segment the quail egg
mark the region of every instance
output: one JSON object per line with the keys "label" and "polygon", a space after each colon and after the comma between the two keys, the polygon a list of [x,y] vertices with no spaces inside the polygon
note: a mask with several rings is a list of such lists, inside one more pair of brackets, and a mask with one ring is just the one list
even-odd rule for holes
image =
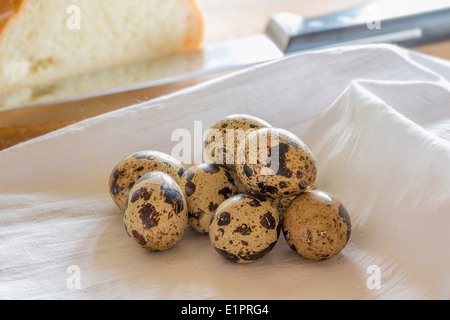
{"label": "quail egg", "polygon": [[350,217],[346,209],[341,202],[323,191],[315,190],[302,193],[293,200],[286,212],[283,219],[283,233],[286,240],[290,247],[301,256],[307,259],[314,260],[322,260],[331,258],[341,252],[348,243],[351,233],[351,222]]}
{"label": "quail egg", "polygon": [[253,191],[276,198],[286,198],[295,196],[307,190],[316,180],[317,172],[316,161],[311,151],[305,143],[292,133],[283,129],[275,128],[263,128],[250,133],[239,147],[236,168],[237,173],[241,181]]}
{"label": "quail egg", "polygon": [[233,179],[237,188],[237,193],[245,193],[250,191],[250,190],[247,185],[246,185],[242,182],[237,174],[237,172],[233,170],[229,170],[229,172]]}
{"label": "quail egg", "polygon": [[288,208],[291,203],[295,198],[296,197],[290,197],[288,198],[278,198],[274,199],[273,204],[277,209],[281,218],[283,217]]}
{"label": "quail egg", "polygon": [[[296,197],[294,196],[295,197],[283,198],[278,198],[274,199],[273,204],[278,210],[280,217],[282,218],[290,205],[292,202]],[[309,187],[308,190],[313,190],[317,189],[317,184],[315,183]]]}
{"label": "quail egg", "polygon": [[146,174],[137,181],[131,189],[125,205],[123,219],[126,231],[136,245],[150,251],[163,251],[172,247],[181,240],[187,226],[188,215],[187,210],[187,204],[183,193],[174,179],[164,172],[155,171]]}
{"label": "quail egg", "polygon": [[271,125],[265,121],[254,116],[243,114],[233,114],[219,120],[207,131],[204,143],[206,152],[212,162],[218,164],[224,164],[229,168],[234,169],[236,162],[237,150],[238,146],[245,138],[249,133],[257,129],[271,127]]}
{"label": "quail egg", "polygon": [[111,197],[120,210],[123,210],[128,194],[134,183],[146,173],[154,171],[160,171],[169,174],[174,180],[178,181],[183,174],[185,170],[181,162],[169,155],[161,152],[148,150],[149,151],[141,151],[130,155],[122,159],[113,169],[109,178],[109,188]]}
{"label": "quail egg", "polygon": [[216,251],[226,259],[236,263],[250,263],[259,260],[267,255],[273,248],[278,240],[281,226],[278,212],[276,208],[272,206],[272,202],[263,196],[255,194],[238,194],[225,201],[218,207],[211,220],[209,236],[212,244]]}
{"label": "quail egg", "polygon": [[179,181],[180,188],[184,192],[188,207],[189,216],[188,225],[198,232],[205,234],[209,232],[209,223],[214,212],[221,203],[237,193],[237,189],[234,180],[227,169],[222,165],[205,163],[205,164],[196,165],[188,169]]}

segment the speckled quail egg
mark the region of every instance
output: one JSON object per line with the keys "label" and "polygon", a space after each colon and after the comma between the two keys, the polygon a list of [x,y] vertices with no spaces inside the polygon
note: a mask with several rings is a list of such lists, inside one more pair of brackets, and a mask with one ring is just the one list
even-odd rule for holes
{"label": "speckled quail egg", "polygon": [[349,240],[351,232],[351,222],[350,217],[346,209],[341,202],[323,191],[315,190],[311,190],[303,193],[295,198],[290,205],[285,214],[283,220],[283,233],[286,240],[290,247],[301,256],[307,259],[314,260],[322,260],[331,258],[341,252],[347,244]]}
{"label": "speckled quail egg", "polygon": [[316,180],[317,172],[316,161],[311,151],[305,143],[299,138],[290,132],[283,129],[275,128],[263,128],[253,132],[246,137],[245,142],[239,146],[236,170],[241,181],[253,191],[276,198],[286,198],[295,196],[307,190]]}
{"label": "speckled quail egg", "polygon": [[[286,212],[288,208],[292,202],[296,197],[297,196],[292,196],[294,197],[284,198],[278,198],[274,199],[273,204],[277,209],[281,218],[283,217]],[[317,183],[315,183],[309,187],[308,188],[307,190],[316,190],[317,188]]]}
{"label": "speckled quail egg", "polygon": [[216,251],[226,259],[236,263],[249,263],[257,261],[264,257],[273,249],[279,238],[281,225],[278,212],[276,208],[272,206],[272,202],[262,195],[245,193],[236,195],[225,201],[218,207],[211,220],[209,236],[212,244]]}
{"label": "speckled quail egg", "polygon": [[135,244],[150,251],[163,251],[172,247],[180,241],[187,227],[188,214],[187,209],[187,204],[183,193],[174,179],[166,173],[155,171],[146,174],[137,181],[131,189],[125,205],[123,219],[126,231]]}
{"label": "speckled quail egg", "polygon": [[245,193],[250,191],[249,187],[242,182],[239,177],[236,171],[234,170],[229,170],[229,172],[233,179],[237,188],[237,193]]}
{"label": "speckled quail egg", "polygon": [[206,152],[212,162],[218,164],[223,164],[232,169],[235,167],[238,145],[242,142],[249,133],[257,129],[271,127],[271,125],[265,121],[254,116],[243,114],[233,114],[219,120],[210,127],[206,134],[206,137],[204,143]]}
{"label": "speckled quail egg", "polygon": [[128,194],[134,183],[146,173],[154,171],[160,171],[169,174],[174,180],[178,181],[183,174],[185,170],[181,162],[169,155],[161,152],[149,150],[147,151],[140,151],[123,158],[113,169],[109,178],[109,188],[111,197],[120,210],[123,210]]}
{"label": "speckled quail egg", "polygon": [[225,166],[216,164],[204,163],[206,164],[195,165],[187,170],[180,180],[179,185],[185,196],[188,206],[189,217],[188,224],[197,232],[205,234],[209,232],[209,223],[214,212],[221,203],[237,193],[237,189],[234,180]]}
{"label": "speckled quail egg", "polygon": [[284,198],[277,198],[273,200],[273,204],[277,209],[281,218],[283,218],[283,217],[291,203],[295,198],[295,195],[294,197]]}

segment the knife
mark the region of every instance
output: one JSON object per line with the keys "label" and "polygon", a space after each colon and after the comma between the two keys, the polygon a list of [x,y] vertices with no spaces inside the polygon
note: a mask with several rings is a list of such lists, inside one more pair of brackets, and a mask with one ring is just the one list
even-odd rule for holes
{"label": "knife", "polygon": [[[121,83],[113,88],[92,87],[93,91],[83,95],[21,107],[0,112],[0,151],[23,141],[39,136],[85,119],[168,94],[221,76],[228,73],[257,64],[278,59],[297,52],[340,46],[361,44],[384,43],[396,44],[405,47],[413,47],[450,39],[450,0],[380,0],[372,3],[323,16],[305,19],[298,15],[287,13],[276,14],[270,20],[264,33],[231,41],[227,43],[194,51],[146,61],[146,65],[159,65],[176,61],[186,61],[189,65],[189,71],[182,70],[167,77],[134,83],[125,77]],[[113,74],[114,69],[99,71]],[[48,84],[50,89],[55,84]]]}

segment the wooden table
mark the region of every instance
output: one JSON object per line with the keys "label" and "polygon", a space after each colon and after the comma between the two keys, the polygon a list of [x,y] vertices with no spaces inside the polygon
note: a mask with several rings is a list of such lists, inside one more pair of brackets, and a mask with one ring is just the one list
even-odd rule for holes
{"label": "wooden table", "polygon": [[[215,44],[263,32],[267,23],[272,15],[279,12],[288,12],[298,14],[307,18],[331,13],[348,8],[373,2],[373,0],[322,0],[318,1],[304,0],[197,0],[204,13],[206,29],[204,42],[206,45]],[[413,49],[424,53],[446,59],[450,59],[450,41],[425,46]]]}

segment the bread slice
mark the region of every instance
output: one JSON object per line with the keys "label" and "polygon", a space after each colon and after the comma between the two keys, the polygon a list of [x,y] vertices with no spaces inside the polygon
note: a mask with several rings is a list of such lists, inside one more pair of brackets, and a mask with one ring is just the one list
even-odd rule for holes
{"label": "bread slice", "polygon": [[0,111],[21,107],[44,104],[50,102],[88,96],[102,92],[108,93],[112,90],[118,89],[148,82],[182,75],[201,70],[203,63],[203,55],[201,51],[192,51],[187,54],[175,54],[127,64],[123,64],[109,68],[97,70],[70,77],[61,78],[54,81],[39,84],[35,86],[22,88],[0,97]]}
{"label": "bread slice", "polygon": [[194,0],[27,0],[0,0],[0,96],[28,87],[32,87],[60,79],[111,67],[147,60],[151,58],[197,49],[201,44],[203,36],[203,19],[201,11]]}

